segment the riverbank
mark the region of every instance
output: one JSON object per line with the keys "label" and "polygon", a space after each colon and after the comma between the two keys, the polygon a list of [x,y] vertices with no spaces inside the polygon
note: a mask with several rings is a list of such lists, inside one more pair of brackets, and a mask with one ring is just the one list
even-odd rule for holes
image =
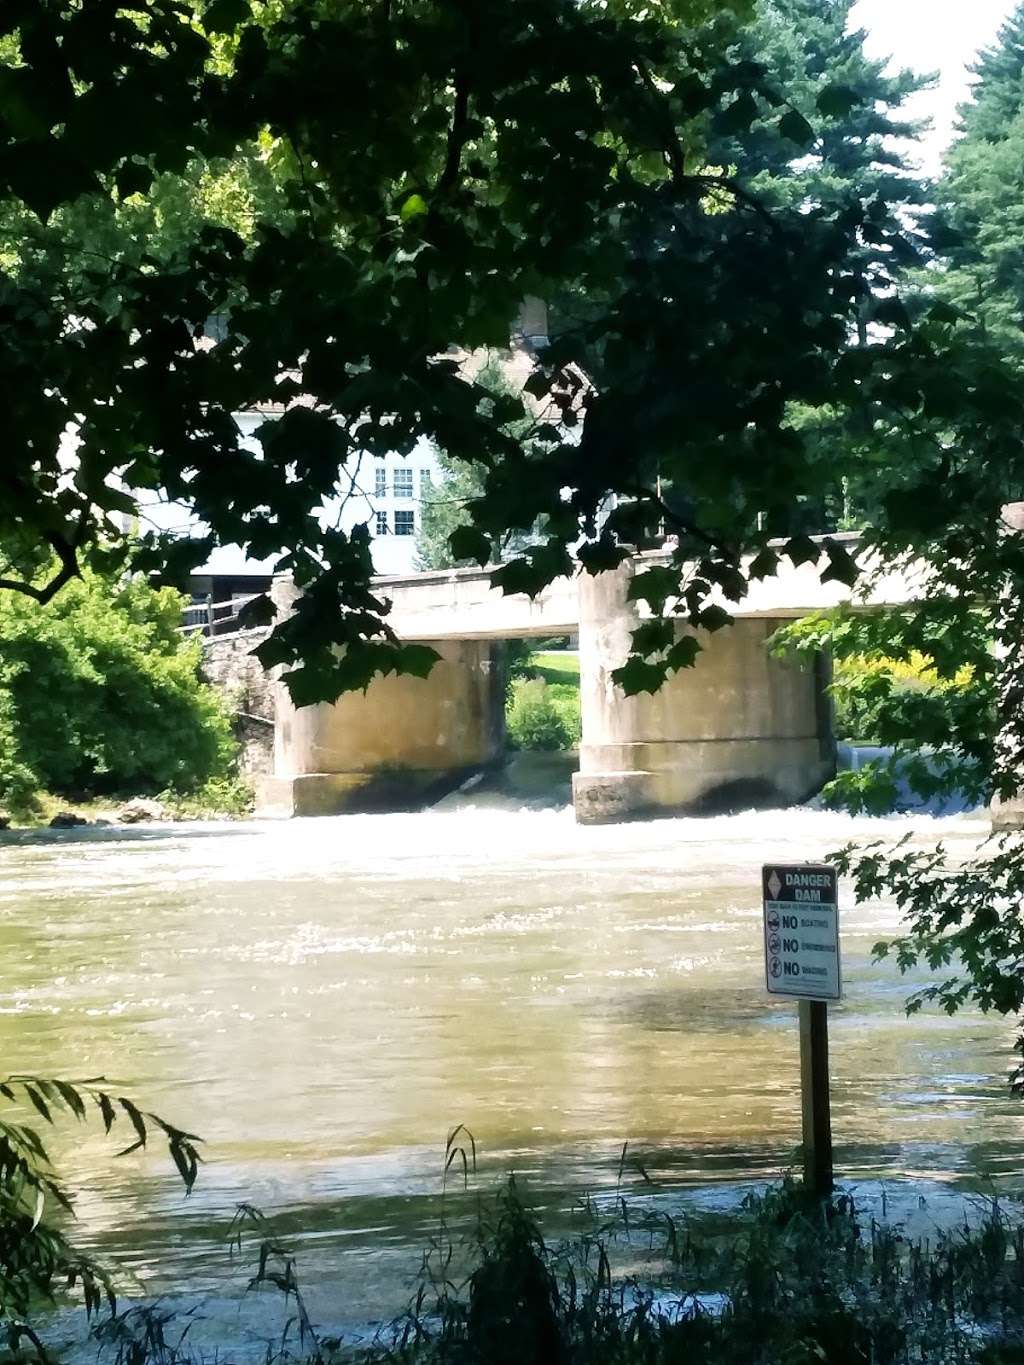
{"label": "riverbank", "polygon": [[80,827],[103,827],[149,823],[222,820],[229,821],[249,817],[253,808],[253,789],[246,781],[231,778],[206,783],[195,792],[186,794],[166,790],[157,794],[121,794],[115,797],[94,796],[78,799],[41,790],[36,792],[12,812],[0,814],[0,831],[13,830],[64,829]]}

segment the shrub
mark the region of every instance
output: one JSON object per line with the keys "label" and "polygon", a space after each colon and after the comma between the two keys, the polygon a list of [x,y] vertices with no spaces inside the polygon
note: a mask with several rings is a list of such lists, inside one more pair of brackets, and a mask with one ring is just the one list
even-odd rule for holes
{"label": "shrub", "polygon": [[157,590],[140,580],[119,582],[88,571],[45,607],[14,593],[0,594],[0,799],[16,808],[27,804],[35,787],[77,798],[128,791],[149,794],[165,789],[187,793],[210,780],[230,777],[237,750],[226,705],[200,678],[201,642],[180,635],[181,597],[172,590]]}
{"label": "shrub", "polygon": [[541,679],[517,680],[512,686],[506,716],[508,738],[511,745],[519,749],[551,752],[571,748],[574,738],[572,730],[566,719],[564,701],[560,704],[551,694],[553,690]]}
{"label": "shrub", "polygon": [[552,704],[562,720],[569,738],[569,748],[578,747],[581,735],[581,715],[580,694],[578,682],[548,682],[547,693]]}
{"label": "shrub", "polygon": [[962,692],[969,689],[972,681],[971,669],[964,669],[953,679],[939,679],[930,661],[918,652],[908,660],[857,655],[835,661],[831,691],[834,705],[834,729],[837,737],[857,741],[877,741],[883,730],[882,713],[890,708],[892,702],[914,695]]}

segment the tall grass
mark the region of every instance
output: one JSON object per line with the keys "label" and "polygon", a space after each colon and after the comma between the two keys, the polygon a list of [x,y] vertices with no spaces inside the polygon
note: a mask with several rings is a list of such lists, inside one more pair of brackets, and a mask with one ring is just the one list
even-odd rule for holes
{"label": "tall grass", "polygon": [[375,1365],[922,1365],[1004,1365],[1024,1361],[1024,1230],[992,1202],[978,1223],[936,1232],[931,1241],[909,1240],[900,1229],[863,1218],[847,1194],[818,1204],[791,1183],[747,1199],[734,1217],[696,1224],[618,1202],[613,1217],[591,1209],[592,1225],[567,1244],[549,1245],[514,1180],[483,1210],[465,1276],[455,1283],[450,1270],[459,1258],[449,1249],[443,1276],[429,1262],[415,1304],[391,1341],[382,1341],[368,1356]]}

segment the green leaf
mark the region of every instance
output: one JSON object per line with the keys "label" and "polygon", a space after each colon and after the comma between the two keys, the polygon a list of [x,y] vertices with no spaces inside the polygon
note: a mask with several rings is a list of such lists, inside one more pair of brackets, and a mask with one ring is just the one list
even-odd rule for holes
{"label": "green leaf", "polygon": [[0,153],[0,188],[6,183],[14,195],[22,200],[45,224],[57,207],[101,188],[95,173],[75,157],[57,140],[49,139],[44,143],[24,141]]}
{"label": "green leaf", "polygon": [[897,295],[879,300],[873,306],[871,312],[873,320],[907,332],[912,329],[912,322],[906,306]]}
{"label": "green leaf", "polygon": [[941,300],[932,304],[927,311],[927,315],[930,320],[942,324],[953,324],[963,320],[968,316],[962,310],[947,302]]}
{"label": "green leaf", "polygon": [[727,610],[718,604],[712,603],[701,609],[697,615],[697,623],[703,628],[711,632],[715,632],[733,623],[733,618]]}
{"label": "green leaf", "polygon": [[203,14],[201,22],[206,32],[212,34],[233,32],[252,15],[248,0],[210,0]]}
{"label": "green leaf", "polygon": [[434,665],[441,660],[441,655],[430,646],[415,643],[411,644],[403,644],[400,648],[397,662],[399,670],[404,674],[422,678],[428,677]]}
{"label": "green leaf", "polygon": [[631,632],[632,647],[639,655],[648,656],[667,649],[673,643],[675,627],[671,620],[657,618],[642,623]]}
{"label": "green leaf", "polygon": [[798,567],[806,563],[816,563],[821,556],[821,547],[807,535],[800,535],[792,537],[785,543],[784,552],[794,565]]}
{"label": "green leaf", "polygon": [[663,610],[668,600],[678,594],[680,589],[680,572],[678,568],[666,566],[654,566],[635,575],[630,583],[627,593],[627,601],[646,601],[655,613],[659,613]]}
{"label": "green leaf", "polygon": [[128,1116],[137,1134],[138,1142],[126,1150],[124,1154],[146,1145],[147,1137],[147,1130],[144,1118],[141,1112],[133,1102],[123,1096],[117,1101]]}
{"label": "green leaf", "polygon": [[834,543],[826,543],[826,550],[828,563],[821,575],[822,581],[837,581],[851,587],[855,584],[859,576],[859,570],[855,561],[846,549],[842,545]]}
{"label": "green leaf", "polygon": [[816,100],[816,107],[823,116],[830,118],[843,118],[857,107],[864,103],[863,97],[851,87],[840,84],[830,84],[820,91]]}
{"label": "green leaf", "polygon": [[268,594],[261,594],[244,603],[238,612],[238,624],[244,628],[268,625],[275,619],[277,612],[276,606]]}
{"label": "green leaf", "polygon": [[122,200],[127,198],[134,194],[144,194],[148,193],[153,183],[154,176],[151,168],[147,165],[131,160],[125,162],[117,171],[115,175],[115,182],[118,194]]}
{"label": "green leaf", "polygon": [[817,136],[813,127],[798,111],[791,109],[783,115],[778,124],[778,129],[781,135],[804,149],[814,144]]}
{"label": "green leaf", "polygon": [[403,202],[400,209],[400,218],[403,223],[409,223],[428,214],[429,208],[427,201],[418,193],[411,193]]}
{"label": "green leaf", "polygon": [[110,1097],[106,1092],[97,1092],[95,1096],[96,1101],[100,1109],[105,1131],[109,1133],[116,1118],[116,1112]]}
{"label": "green leaf", "polygon": [[448,542],[452,556],[456,561],[471,560],[482,566],[487,564],[492,554],[492,545],[490,539],[476,527],[468,526],[460,526],[455,529],[448,538]]}
{"label": "green leaf", "polygon": [[724,110],[719,120],[719,124],[723,131],[732,134],[741,134],[747,132],[759,114],[758,103],[750,93],[744,92]]}
{"label": "green leaf", "polygon": [[773,576],[777,571],[779,563],[779,556],[775,551],[769,548],[765,548],[760,551],[751,562],[748,573],[751,579],[762,579]]}
{"label": "green leaf", "polygon": [[80,1121],[86,1117],[86,1109],[84,1101],[76,1089],[67,1082],[55,1079],[53,1084],[63,1101]]}
{"label": "green leaf", "polygon": [[655,694],[665,681],[667,670],[665,663],[653,664],[637,656],[631,656],[625,664],[613,671],[612,676],[613,681],[627,697],[645,693]]}
{"label": "green leaf", "polygon": [[692,635],[687,634],[679,637],[667,652],[664,661],[668,668],[674,671],[692,667],[702,651],[701,647],[697,639]]}
{"label": "green leaf", "polygon": [[26,1082],[23,1086],[24,1091],[33,1106],[48,1123],[52,1123],[53,1121],[51,1112],[41,1095],[34,1087]]}
{"label": "green leaf", "polygon": [[623,563],[629,556],[629,550],[609,539],[603,539],[593,542],[587,543],[579,547],[577,554],[580,564],[589,572],[596,573],[613,570]]}

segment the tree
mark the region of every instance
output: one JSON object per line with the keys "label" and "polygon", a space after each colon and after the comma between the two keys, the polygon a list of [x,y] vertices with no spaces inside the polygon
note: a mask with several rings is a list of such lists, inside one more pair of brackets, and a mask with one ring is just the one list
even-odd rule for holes
{"label": "tree", "polygon": [[[886,61],[869,59],[864,52],[865,32],[851,26],[855,0],[764,0],[752,21],[738,31],[733,49],[741,60],[762,62],[789,106],[786,124],[764,113],[745,128],[720,111],[711,118],[706,153],[710,163],[733,167],[750,189],[760,191],[766,204],[794,206],[844,196],[850,201],[876,197],[893,211],[917,208],[927,202],[927,188],[898,144],[918,137],[924,126],[901,112],[905,101],[931,81],[906,69],[888,73]],[[879,267],[880,254],[868,236],[862,242],[866,270]]]}
{"label": "tree", "polygon": [[[416,549],[420,569],[443,569],[471,563],[477,538],[472,529],[472,503],[484,497],[486,467],[477,461],[456,458],[441,450],[437,455],[440,478],[423,501]],[[528,401],[529,416],[524,410],[522,368],[529,365],[528,353],[486,352],[465,359],[466,372],[477,386],[491,395],[490,410],[498,420],[503,413],[505,433],[525,449],[530,450],[537,428],[544,425],[551,415]],[[514,532],[493,539],[489,559],[495,565],[521,554],[526,546],[542,539],[539,525],[526,531]],[[464,557],[459,551],[462,542],[469,542],[469,557]]]}
{"label": "tree", "polygon": [[[840,777],[831,796],[852,809],[887,808],[899,775],[925,797],[960,792],[977,801],[1017,799],[1024,784],[1024,538],[1004,522],[1002,507],[1020,497],[1024,479],[1020,434],[1024,405],[1020,380],[1024,279],[1020,209],[1024,139],[1024,7],[1020,5],[979,63],[972,101],[961,110],[962,136],[949,152],[932,237],[937,263],[919,279],[921,322],[902,318],[888,378],[873,410],[870,437],[879,516],[870,537],[884,562],[912,561],[925,591],[921,602],[880,615],[841,614],[797,626],[787,640],[883,663],[922,656],[934,664],[931,684],[910,694],[899,688],[895,668],[876,667],[869,682],[878,738],[892,746],[892,756]],[[1024,926],[1019,909],[1024,886],[1024,851],[1018,838],[1006,835],[962,863],[939,849],[875,846],[841,851],[838,866],[854,875],[858,899],[886,893],[902,907],[908,929],[900,939],[876,948],[906,970],[920,962],[944,971],[943,977],[911,998],[911,1009],[933,1000],[951,1013],[967,1003],[1019,1016],[1024,1008]],[[1016,1081],[1024,1080],[1024,1031]]]}
{"label": "tree", "polygon": [[453,553],[450,542],[453,535],[469,521],[468,504],[483,491],[481,471],[469,463],[458,464],[442,453],[437,456],[440,476],[423,499],[417,542],[417,563],[420,568],[427,570],[457,567],[460,562]]}
{"label": "tree", "polygon": [[[73,1196],[55,1169],[37,1127],[0,1117],[0,1329],[9,1352],[20,1357],[27,1339],[41,1361],[51,1358],[30,1321],[43,1304],[55,1304],[59,1293],[79,1290],[88,1315],[98,1311],[106,1302],[112,1313],[116,1306],[116,1288],[112,1272],[71,1240],[67,1224],[74,1213]],[[200,1139],[152,1113],[141,1110],[130,1098],[110,1092],[101,1078],[77,1083],[22,1075],[0,1079],[0,1095],[7,1104],[29,1107],[48,1125],[72,1116],[79,1122],[98,1115],[108,1135],[119,1119],[130,1140],[121,1157],[144,1148],[154,1132],[167,1144],[168,1152],[188,1194],[198,1175]]]}
{"label": "tree", "polygon": [[930,284],[937,294],[978,319],[990,337],[1020,366],[1024,363],[1024,97],[1024,8],[1021,4],[1002,27],[996,45],[982,53],[976,68],[972,101],[961,108],[961,135],[947,154],[946,172],[940,183],[937,234],[945,247],[946,267]]}
{"label": "tree", "polygon": [[[932,80],[905,69],[890,72],[885,61],[866,57],[864,32],[853,25],[854,0],[767,0],[737,35],[736,51],[740,59],[763,62],[791,106],[788,124],[765,116],[738,132],[721,113],[712,120],[707,147],[708,160],[734,170],[769,205],[793,208],[825,201],[872,204],[876,217],[863,223],[851,260],[862,285],[862,304],[856,324],[858,343],[864,346],[873,304],[904,283],[907,270],[929,254],[920,216],[931,195],[908,151],[925,126],[904,113],[904,102]],[[847,472],[826,495],[793,510],[787,522],[773,528],[780,533],[799,528],[820,531],[831,525],[863,524],[877,519],[876,480],[877,457],[863,442],[863,430],[850,429],[861,417],[845,408],[800,407],[790,418],[824,469],[835,469],[837,443],[852,447]],[[813,144],[807,133],[805,154],[795,156],[792,138],[801,120],[818,135]],[[892,231],[894,217],[901,218],[907,235]],[[876,229],[882,221],[890,228],[883,241]]]}
{"label": "tree", "polygon": [[17,808],[28,807],[39,789],[74,797],[125,792],[189,791],[231,771],[236,752],[227,711],[214,690],[200,681],[201,644],[180,635],[181,597],[171,589],[155,590],[140,579],[121,583],[88,569],[43,611],[24,594],[0,594],[0,801]]}
{"label": "tree", "polygon": [[[660,479],[674,477],[690,491],[687,516],[668,509],[684,558],[704,560],[698,582],[743,591],[743,551],[762,552],[776,512],[828,482],[786,411],[858,398],[858,382],[842,362],[864,301],[857,266],[865,232],[892,253],[913,248],[904,227],[872,197],[773,206],[703,156],[704,129],[720,115],[736,130],[770,119],[799,155],[817,135],[760,64],[731,53],[723,30],[694,31],[692,4],[558,0],[491,0],[473,6],[416,0],[379,4],[292,2],[254,12],[244,0],[215,0],[190,15],[169,0],[150,0],[144,19],[111,3],[18,2],[4,7],[0,219],[6,226],[0,336],[10,448],[0,529],[42,545],[59,566],[47,584],[10,572],[2,586],[46,601],[86,563],[126,550],[113,518],[134,512],[137,492],[184,502],[209,531],[186,542],[148,531],[133,552],[136,567],[174,579],[206,556],[212,543],[234,542],[292,572],[305,593],[295,616],[278,624],[261,657],[284,667],[300,704],[364,685],[376,671],[429,668],[431,652],[396,642],[370,586],[369,540],[317,515],[337,493],[337,469],[350,452],[408,451],[421,438],[486,470],[462,552],[485,561],[494,542],[546,520],[545,539],[499,571],[505,588],[533,590],[566,567],[573,545],[589,569],[617,562],[639,516],[661,515]],[[271,145],[281,161],[246,232],[188,215],[175,249],[139,253],[122,208],[158,175],[247,155]],[[556,335],[530,380],[531,396],[556,414],[524,443],[513,429],[530,411],[466,378],[451,353],[504,345],[522,296],[583,292],[595,305],[586,327]],[[261,455],[243,448],[232,415],[274,401],[290,406],[260,430]],[[113,236],[99,252],[75,224],[95,208]],[[652,680],[680,661],[669,655],[623,681]],[[816,95],[819,115],[849,97],[828,84]],[[582,376],[599,353],[601,385],[581,393]],[[195,344],[209,318],[220,319],[216,346]],[[700,586],[689,596],[692,620],[707,625]],[[840,547],[830,548],[832,573],[851,574]],[[600,520],[610,494],[625,495],[609,522]],[[248,619],[270,619],[271,603],[258,599]],[[793,538],[792,554],[809,556],[805,537]]]}

